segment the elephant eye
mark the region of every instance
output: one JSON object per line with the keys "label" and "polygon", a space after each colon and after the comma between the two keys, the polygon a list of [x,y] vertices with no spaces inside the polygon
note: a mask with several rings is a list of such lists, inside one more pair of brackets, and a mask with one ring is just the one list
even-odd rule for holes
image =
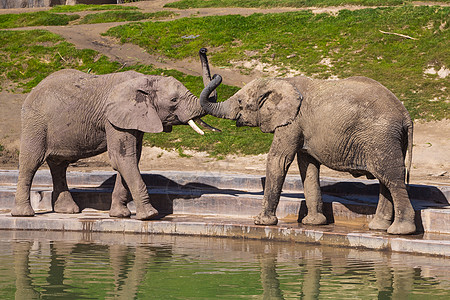
{"label": "elephant eye", "polygon": [[177,102],[178,99],[177,98],[173,98],[169,101],[173,102]]}

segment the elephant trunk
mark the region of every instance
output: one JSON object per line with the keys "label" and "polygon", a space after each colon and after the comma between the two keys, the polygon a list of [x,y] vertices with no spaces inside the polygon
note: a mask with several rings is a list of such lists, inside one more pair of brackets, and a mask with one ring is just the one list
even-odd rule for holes
{"label": "elephant trunk", "polygon": [[[207,53],[207,49],[202,47],[199,51],[200,60],[202,65],[202,75],[203,81],[205,88],[211,81],[211,75],[208,61],[206,53]],[[217,100],[217,92],[215,89],[211,94],[209,98],[210,103],[211,102],[216,102]]]}
{"label": "elephant trunk", "polygon": [[[186,113],[181,113],[179,116],[180,121],[189,125],[199,134],[203,135],[204,133],[196,124],[196,123],[210,130],[215,131],[221,131],[213,127],[208,124],[199,118],[207,114],[204,108],[201,106],[200,101],[196,96],[189,92],[188,91],[187,99],[184,103],[185,107],[181,110]],[[204,88],[209,90],[209,94],[216,89],[220,82],[216,86],[216,82],[211,82]]]}
{"label": "elephant trunk", "polygon": [[220,84],[222,80],[222,76],[215,74],[213,78],[210,83],[202,92],[200,96],[200,103],[203,108],[207,113],[216,117],[235,120],[237,116],[237,112],[235,103],[235,99],[232,97],[224,102],[215,103],[209,101],[211,92]]}

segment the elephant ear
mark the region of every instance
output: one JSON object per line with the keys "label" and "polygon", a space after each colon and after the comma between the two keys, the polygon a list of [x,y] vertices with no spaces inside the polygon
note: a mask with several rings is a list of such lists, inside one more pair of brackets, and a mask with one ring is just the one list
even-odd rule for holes
{"label": "elephant ear", "polygon": [[290,124],[294,119],[298,115],[302,100],[302,96],[295,86],[284,80],[278,79],[272,79],[272,80],[264,82],[264,86],[258,90],[263,91],[260,95],[258,100],[259,110],[259,125],[262,132],[269,133],[273,133],[277,127],[284,126]]}
{"label": "elephant ear", "polygon": [[119,128],[126,129],[132,129],[152,133],[163,132],[163,126],[161,121],[153,104],[156,94],[154,86],[156,80],[150,79],[145,76],[134,78],[119,84],[113,89],[108,98],[106,106],[106,117],[110,123]]}

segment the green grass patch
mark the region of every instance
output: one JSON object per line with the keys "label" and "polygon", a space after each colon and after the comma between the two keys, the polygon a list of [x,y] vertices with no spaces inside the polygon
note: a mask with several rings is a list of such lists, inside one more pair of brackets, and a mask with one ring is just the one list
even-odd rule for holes
{"label": "green grass patch", "polygon": [[[209,57],[212,64],[223,67],[231,67],[241,61],[255,61],[259,63],[277,67],[280,75],[295,70],[314,78],[328,78],[334,75],[343,78],[355,75],[363,75],[377,80],[394,92],[405,105],[414,119],[436,119],[449,118],[449,77],[442,78],[435,74],[426,74],[426,69],[450,69],[450,7],[423,7],[404,6],[388,8],[364,9],[355,11],[341,10],[338,15],[316,14],[306,11],[278,14],[256,14],[246,17],[237,15],[219,16],[199,18],[185,18],[168,22],[134,23],[110,29],[106,34],[120,38],[122,42],[131,42],[139,45],[151,53],[162,55],[174,59],[180,59],[196,56],[199,48],[204,47],[210,48]],[[415,38],[411,39],[392,34],[383,33],[379,31],[402,34]]]}
{"label": "green grass patch", "polygon": [[71,21],[81,18],[77,15],[70,15],[50,13],[46,11],[42,11],[38,12],[29,13],[13,14],[0,14],[0,29],[11,28],[23,27],[36,26],[48,26],[67,25]]}
{"label": "green grass patch", "polygon": [[138,7],[131,6],[111,5],[107,5],[81,4],[77,4],[75,5],[60,5],[52,7],[49,11],[51,12],[60,13],[72,12],[89,11],[111,10],[138,10]]}
{"label": "green grass patch", "polygon": [[175,15],[175,13],[168,11],[162,11],[150,13],[145,13],[134,11],[108,11],[105,12],[90,14],[84,17],[80,22],[80,24],[106,23],[111,22],[135,21],[144,20],[153,20],[165,18],[168,18]]}
{"label": "green grass patch", "polygon": [[0,87],[8,89],[12,91],[19,91],[28,92],[44,78],[53,72],[65,68],[71,68],[102,74],[116,71],[122,66],[117,62],[112,62],[106,57],[93,50],[85,49],[77,49],[72,45],[59,36],[44,30],[28,30],[26,31],[0,31]]}
{"label": "green grass patch", "polygon": [[[168,3],[163,7],[168,7],[181,9],[198,8],[225,7],[234,7],[257,8],[289,7],[315,7],[336,6],[349,5],[372,6],[386,6],[399,5],[412,2],[411,1],[397,0],[182,0],[176,2]],[[444,0],[440,2],[449,2],[449,0]]]}

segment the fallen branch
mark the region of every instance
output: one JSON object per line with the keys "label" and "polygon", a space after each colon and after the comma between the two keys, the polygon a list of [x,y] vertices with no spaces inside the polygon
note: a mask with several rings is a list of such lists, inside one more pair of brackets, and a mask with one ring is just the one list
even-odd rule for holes
{"label": "fallen branch", "polygon": [[67,62],[59,52],[57,52],[59,56],[60,56],[63,61],[67,63]]}
{"label": "fallen branch", "polygon": [[379,30],[381,33],[386,34],[396,35],[404,38],[415,40],[417,40],[417,39],[407,35],[396,33],[392,32],[388,32],[380,30]]}

